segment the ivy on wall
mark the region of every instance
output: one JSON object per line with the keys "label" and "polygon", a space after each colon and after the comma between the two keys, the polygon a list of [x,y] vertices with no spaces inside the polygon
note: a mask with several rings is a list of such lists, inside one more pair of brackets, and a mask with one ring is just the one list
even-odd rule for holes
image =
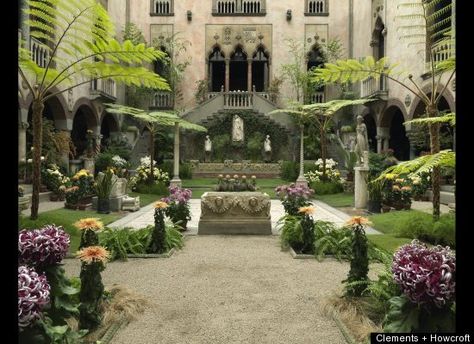
{"label": "ivy on wall", "polygon": [[[282,159],[287,159],[290,154],[290,147],[288,134],[284,129],[260,114],[250,110],[227,110],[221,112],[213,117],[212,121],[208,125],[204,125],[208,128],[208,133],[196,133],[190,139],[190,144],[186,147],[188,159],[195,159],[204,160],[204,146],[205,136],[209,135],[212,142],[212,161],[222,161],[228,159],[235,160],[244,159],[242,160],[263,161],[263,146],[266,135],[270,135],[272,150],[272,161],[276,161]],[[232,128],[234,115],[238,115],[244,121],[244,142],[232,142]]]}

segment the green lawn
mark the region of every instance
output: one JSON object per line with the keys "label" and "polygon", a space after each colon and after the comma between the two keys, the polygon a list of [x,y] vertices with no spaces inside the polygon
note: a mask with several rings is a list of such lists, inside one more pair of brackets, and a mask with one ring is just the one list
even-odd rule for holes
{"label": "green lawn", "polygon": [[393,211],[386,213],[376,214],[368,217],[373,224],[372,227],[383,233],[388,234],[394,234],[396,233],[401,222],[403,222],[409,215],[414,213],[414,212],[418,213],[422,216],[431,217],[431,215],[426,213],[414,210],[404,210],[400,211]]}
{"label": "green lawn", "polygon": [[73,254],[77,251],[80,241],[80,233],[73,225],[76,221],[82,218],[87,218],[91,217],[98,218],[106,225],[115,221],[127,214],[128,213],[121,213],[99,214],[96,211],[92,210],[81,211],[62,208],[62,209],[53,210],[39,214],[38,220],[30,220],[29,217],[20,216],[19,221],[19,229],[38,229],[47,224],[54,224],[58,226],[63,226],[66,232],[70,234],[71,238],[71,243],[69,253]]}
{"label": "green lawn", "polygon": [[381,235],[367,235],[368,240],[369,240],[373,243],[380,248],[385,250],[389,252],[390,253],[394,253],[399,247],[412,241],[412,239],[404,238],[398,238],[393,236],[389,234],[383,234]]}
{"label": "green lawn", "polygon": [[338,194],[322,195],[315,195],[315,199],[319,201],[321,201],[333,207],[349,207],[354,206],[354,196],[351,192],[350,194],[344,193],[336,193]]}
{"label": "green lawn", "polygon": [[132,192],[128,194],[132,197],[135,197],[140,196],[140,206],[143,207],[153,202],[155,202],[161,199],[163,196],[152,194],[146,194],[134,192]]}

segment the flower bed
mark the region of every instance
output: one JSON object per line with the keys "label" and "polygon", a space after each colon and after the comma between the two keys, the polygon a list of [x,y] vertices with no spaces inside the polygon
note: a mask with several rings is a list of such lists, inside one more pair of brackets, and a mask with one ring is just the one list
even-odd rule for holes
{"label": "flower bed", "polygon": [[223,176],[221,173],[218,177],[217,187],[216,185],[215,191],[232,191],[236,192],[241,191],[255,191],[259,188],[256,185],[256,175],[252,175],[249,181],[246,175],[239,176],[239,175],[235,174],[232,179],[230,175]]}

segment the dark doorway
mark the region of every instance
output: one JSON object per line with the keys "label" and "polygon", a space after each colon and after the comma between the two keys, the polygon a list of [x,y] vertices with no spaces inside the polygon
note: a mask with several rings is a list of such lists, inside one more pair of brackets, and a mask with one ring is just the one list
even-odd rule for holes
{"label": "dark doorway", "polygon": [[373,116],[370,114],[368,114],[364,116],[364,122],[367,128],[369,146],[369,150],[373,152],[377,152],[376,127],[376,123]]}
{"label": "dark doorway", "polygon": [[111,134],[111,133],[119,131],[118,130],[118,126],[114,118],[111,114],[105,114],[105,115],[102,120],[101,125],[101,132],[100,132],[102,136],[101,142],[101,146],[104,147],[108,144]]}
{"label": "dark doorway", "polygon": [[405,127],[403,124],[405,120],[401,111],[397,108],[393,113],[390,128],[390,132],[389,147],[394,150],[394,155],[398,160],[402,161],[406,161],[410,159],[410,144],[408,139],[406,135]]}
{"label": "dark doorway", "polygon": [[77,111],[74,117],[72,130],[71,134],[71,138],[76,148],[76,157],[82,156],[87,148],[87,130],[92,129],[96,125],[93,113],[87,106],[81,106]]}
{"label": "dark doorway", "polygon": [[209,69],[210,91],[213,92],[220,92],[225,83],[225,61],[224,56],[221,50],[217,46],[213,51],[209,57]]}
{"label": "dark doorway", "polygon": [[229,91],[235,91],[239,90],[242,91],[247,91],[248,85],[248,73],[247,56],[239,46],[231,56],[230,60]]}
{"label": "dark doorway", "polygon": [[259,47],[253,57],[252,68],[252,86],[256,86],[255,87],[256,92],[266,92],[268,85],[268,61],[269,57],[264,51],[263,47]]}

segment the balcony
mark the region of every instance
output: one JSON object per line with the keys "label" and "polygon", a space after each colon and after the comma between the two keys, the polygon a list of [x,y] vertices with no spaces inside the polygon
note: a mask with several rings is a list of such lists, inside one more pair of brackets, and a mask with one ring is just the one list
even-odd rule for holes
{"label": "balcony", "polygon": [[266,11],[265,0],[213,0],[213,4],[212,13],[213,16],[262,16],[266,15]]}
{"label": "balcony", "polygon": [[[441,62],[445,61],[454,56],[455,54],[455,50],[454,43],[452,42],[446,42],[448,43],[435,45],[432,49],[432,56],[435,66]],[[431,63],[427,62],[425,67],[425,71],[424,76],[428,76],[431,75]]]}
{"label": "balcony", "polygon": [[149,105],[149,109],[159,109],[166,110],[173,109],[174,107],[174,99],[172,94],[168,92],[155,92],[151,98],[150,101]]}
{"label": "balcony", "polygon": [[[49,60],[50,52],[50,48],[46,45],[38,40],[32,37],[30,37],[30,49],[32,56],[33,61],[40,67],[45,68]],[[18,33],[21,34],[21,32]]]}
{"label": "balcony", "polygon": [[117,98],[117,89],[115,81],[111,79],[96,79],[91,81],[91,89],[90,91],[91,95],[95,95],[103,97],[107,99],[115,101]]}
{"label": "balcony", "polygon": [[387,79],[386,75],[381,75],[381,77],[377,79],[373,77],[370,77],[360,82],[360,94],[361,98],[374,97],[378,97],[384,100],[386,100],[388,96]]}

